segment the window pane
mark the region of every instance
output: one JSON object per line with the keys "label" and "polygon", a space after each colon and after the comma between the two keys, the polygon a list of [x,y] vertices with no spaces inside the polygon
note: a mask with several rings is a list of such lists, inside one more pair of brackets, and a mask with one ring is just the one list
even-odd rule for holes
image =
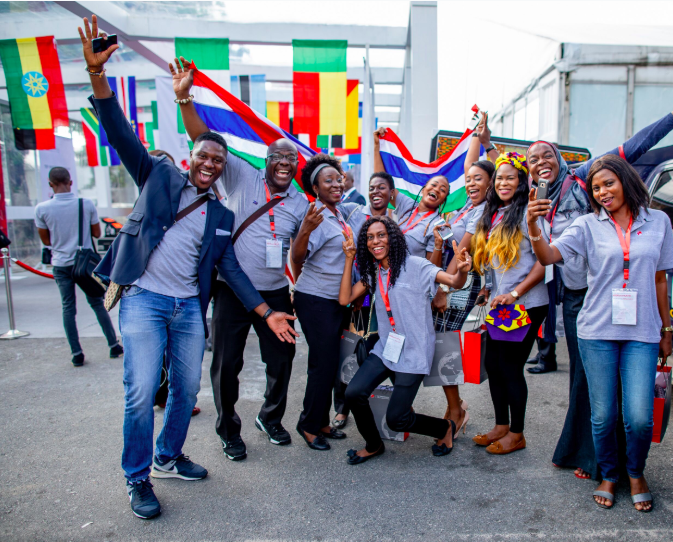
{"label": "window pane", "polygon": [[671,171],[664,171],[655,182],[655,186],[650,207],[656,209],[666,212],[673,223],[673,183]]}
{"label": "window pane", "polygon": [[619,146],[625,139],[627,90],[626,85],[619,85],[580,83],[572,83],[570,94],[570,112],[569,145],[589,148],[593,156],[599,155]]}
{"label": "window pane", "polygon": [[[637,85],[634,91],[634,133],[661,118],[673,108],[673,87],[662,85]],[[673,145],[673,133],[669,133],[654,148]]]}

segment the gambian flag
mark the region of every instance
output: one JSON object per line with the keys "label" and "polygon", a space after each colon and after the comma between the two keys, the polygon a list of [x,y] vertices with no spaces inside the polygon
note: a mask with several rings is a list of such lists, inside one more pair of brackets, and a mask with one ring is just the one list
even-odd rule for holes
{"label": "gambian flag", "polygon": [[87,158],[89,167],[119,165],[120,160],[115,150],[109,146],[104,146],[101,142],[99,121],[91,108],[81,108],[80,111],[83,118],[83,129],[86,145]]}
{"label": "gambian flag", "polygon": [[266,104],[267,118],[276,125],[286,132],[290,132],[290,122],[289,109],[290,103],[288,102],[267,101]]}
{"label": "gambian flag", "polygon": [[[394,177],[396,188],[411,197],[416,198],[422,187],[433,177],[440,174],[448,179],[451,191],[441,212],[448,212],[459,209],[466,203],[466,196],[464,176],[464,163],[469,146],[473,129],[467,129],[452,152],[444,155],[430,164],[419,161],[414,158],[396,134],[388,128],[385,135],[380,138],[380,154],[386,171]],[[482,146],[480,155],[485,154]]]}
{"label": "gambian flag", "polygon": [[46,150],[55,148],[54,128],[69,125],[66,100],[58,55],[53,35],[43,37],[0,40],[0,54],[6,79],[16,146],[17,150]]}
{"label": "gambian flag", "polygon": [[264,168],[268,145],[281,138],[290,139],[296,146],[299,152],[299,162],[294,184],[303,193],[302,187],[296,181],[300,179],[302,169],[307,160],[316,153],[313,150],[286,131],[282,129],[261,114],[256,112],[232,94],[216,84],[193,64],[189,67],[194,69],[194,85],[192,89],[195,107],[199,115],[210,129],[221,134],[226,140],[231,153],[245,160],[257,169]]}
{"label": "gambian flag", "polygon": [[346,134],[347,65],[346,61],[347,47],[347,40],[293,40],[293,91],[294,111],[293,130],[295,134],[308,134],[310,147],[316,147],[316,136],[342,136]]}

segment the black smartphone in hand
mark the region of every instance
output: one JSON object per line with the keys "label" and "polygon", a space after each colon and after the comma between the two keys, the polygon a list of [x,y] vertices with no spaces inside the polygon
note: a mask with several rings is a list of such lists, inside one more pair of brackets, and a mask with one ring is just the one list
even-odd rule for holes
{"label": "black smartphone in hand", "polygon": [[543,178],[538,181],[538,186],[536,194],[536,200],[543,200],[548,199],[548,194],[549,182]]}
{"label": "black smartphone in hand", "polygon": [[100,53],[108,49],[113,45],[117,44],[117,34],[107,35],[107,39],[100,37],[92,40],[92,47],[94,53]]}
{"label": "black smartphone in hand", "polygon": [[479,294],[475,301],[475,305],[480,305],[484,303],[486,299],[486,298],[484,294]]}

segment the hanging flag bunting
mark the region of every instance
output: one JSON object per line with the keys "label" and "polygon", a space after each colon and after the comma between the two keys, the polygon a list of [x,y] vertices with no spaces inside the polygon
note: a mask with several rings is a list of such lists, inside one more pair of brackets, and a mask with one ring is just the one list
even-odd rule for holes
{"label": "hanging flag bunting", "polygon": [[17,150],[43,150],[55,148],[55,140],[54,129],[61,126],[69,126],[65,94],[56,44],[53,36],[0,40],[0,57],[3,66],[11,109],[12,126],[14,130],[15,143]]}
{"label": "hanging flag bunting", "polygon": [[[465,189],[464,172],[464,163],[469,146],[473,129],[467,129],[453,150],[431,163],[425,163],[414,159],[411,154],[394,131],[388,128],[385,135],[380,138],[380,153],[386,172],[393,176],[396,188],[411,197],[416,198],[421,188],[427,183],[429,179],[437,175],[443,175],[449,181],[450,193],[441,212],[448,212],[459,209],[466,203],[467,197]],[[479,154],[486,156],[482,146]]]}
{"label": "hanging flag bunting", "polygon": [[293,130],[295,134],[308,134],[312,147],[316,144],[315,140],[319,135],[330,136],[339,135],[343,136],[346,132],[346,103],[347,89],[346,66],[347,40],[293,40],[293,86],[294,120]]}
{"label": "hanging flag bunting", "polygon": [[158,129],[158,121],[157,102],[152,100],[151,105],[153,121],[145,123],[145,134],[146,140],[149,145],[148,150],[156,150],[157,146],[156,142],[157,138],[155,133]]}
{"label": "hanging flag bunting", "polygon": [[121,163],[116,151],[111,146],[104,146],[101,142],[99,121],[92,108],[81,108],[80,112],[83,118],[83,129],[86,145],[87,158],[89,167],[117,165]]}
{"label": "hanging flag bunting", "polygon": [[178,116],[176,111],[178,107],[174,102],[175,96],[172,84],[172,78],[169,76],[159,76],[155,78],[157,102],[157,118],[159,130],[155,133],[159,136],[158,148],[167,152],[173,157],[177,166],[184,170],[189,170],[190,144],[189,139],[184,131],[180,132],[178,125]]}
{"label": "hanging flag bunting", "polygon": [[360,126],[361,122],[359,120],[360,116],[359,87],[359,80],[347,80],[346,116],[346,135],[344,148],[349,149],[355,149],[359,147]]}
{"label": "hanging flag bunting", "polygon": [[266,105],[267,117],[269,120],[278,126],[283,130],[291,133],[289,111],[290,102],[281,102],[267,101]]}
{"label": "hanging flag bunting", "polygon": [[266,114],[266,96],[265,75],[255,74],[253,75],[234,75],[230,76],[231,86],[230,92],[246,104],[259,113]]}
{"label": "hanging flag bunting", "polygon": [[230,89],[229,38],[176,38],[174,39],[176,57],[184,57],[188,62],[193,61],[208,77],[226,90]]}
{"label": "hanging flag bunting", "polygon": [[117,96],[126,117],[129,121],[135,133],[139,136],[136,93],[136,80],[135,76],[125,76],[123,77],[108,77],[110,87]]}
{"label": "hanging flag bunting", "polygon": [[189,68],[194,69],[194,85],[192,89],[195,107],[199,115],[210,129],[221,134],[226,140],[231,153],[242,158],[258,169],[264,168],[268,145],[280,138],[291,139],[299,151],[299,162],[294,184],[303,193],[301,186],[296,180],[300,178],[302,169],[307,160],[316,152],[265,117],[219,86],[192,64]]}

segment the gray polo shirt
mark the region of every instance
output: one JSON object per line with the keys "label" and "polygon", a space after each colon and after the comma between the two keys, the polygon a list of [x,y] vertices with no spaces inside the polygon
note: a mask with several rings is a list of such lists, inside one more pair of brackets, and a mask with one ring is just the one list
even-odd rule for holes
{"label": "gray polo shirt", "polygon": [[455,240],[457,244],[460,244],[466,232],[474,235],[477,224],[483,213],[486,204],[485,200],[473,208],[472,203],[469,199],[465,205],[461,210],[457,212],[455,217],[450,222],[454,237],[450,240]]}
{"label": "gray polo shirt", "polygon": [[[266,268],[266,241],[273,238],[268,211],[245,229],[234,245],[235,253],[242,269],[258,291],[267,291],[276,290],[288,286],[285,270],[290,241],[296,237],[309,204],[305,196],[300,192],[291,184],[287,191],[272,196],[288,196],[273,208],[276,239],[282,241],[282,263],[280,268]],[[265,185],[265,170],[258,170],[242,159],[229,152],[223,178],[222,178],[227,198],[226,206],[235,213],[234,232],[255,210],[267,203]],[[224,280],[219,275],[218,280]]]}
{"label": "gray polo shirt", "polygon": [[[37,205],[35,211],[35,223],[38,228],[49,230],[52,254],[52,265],[57,266],[68,266],[73,265],[77,250],[79,221],[78,216],[78,197],[74,192],[54,194],[53,198]],[[98,223],[99,219],[93,202],[87,199],[83,199],[83,246],[90,249],[92,245],[91,230],[90,226]]]}
{"label": "gray polo shirt", "polygon": [[[173,225],[168,229],[159,243],[151,252],[144,273],[133,284],[139,287],[161,295],[183,299],[197,296],[200,291],[198,280],[198,267],[202,242],[206,224],[208,202],[205,203]],[[188,181],[182,191],[178,211],[183,209],[203,195],[197,193],[197,188]],[[211,187],[207,193],[210,199],[217,199]]]}
{"label": "gray polo shirt", "polygon": [[[517,287],[528,275],[537,261],[529,237],[528,226],[526,220],[526,211],[524,211],[521,227],[524,235],[518,247],[519,259],[516,265],[506,270],[496,268],[499,263],[497,256],[493,258],[493,268],[491,273],[493,281],[492,298],[500,295],[509,293]],[[523,304],[527,309],[546,305],[549,303],[547,287],[543,278],[540,282],[519,298],[517,304]],[[510,208],[505,207],[499,209],[494,220],[494,224]],[[500,227],[499,223],[496,228]]]}
{"label": "gray polo shirt", "polygon": [[[388,368],[397,372],[428,375],[430,371],[434,354],[435,342],[435,335],[430,304],[437,290],[436,276],[441,270],[424,257],[408,256],[395,285],[391,287],[388,293],[397,333],[406,336],[398,363],[393,363],[383,358],[383,353],[388,336],[392,329],[380,292],[377,273],[377,282],[374,286],[377,299],[375,305],[379,334],[379,340],[371,352],[379,357]],[[382,268],[382,280],[385,287],[388,271]]]}
{"label": "gray polo shirt", "polygon": [[612,290],[623,287],[623,253],[614,224],[605,210],[601,208],[600,215],[594,213],[578,217],[552,244],[559,250],[564,260],[578,254],[588,263],[588,290],[577,320],[578,337],[587,340],[625,340],[655,343],[660,342],[660,330],[662,323],[657,305],[655,278],[655,272],[673,268],[673,234],[668,216],[663,211],[641,209],[637,218],[633,221],[630,239],[630,278],[627,288],[637,289],[637,325],[612,325]]}
{"label": "gray polo shirt", "polygon": [[367,214],[365,214],[363,210],[369,207],[354,203],[344,203],[337,205],[346,221],[353,231],[354,239],[356,243],[362,226],[367,219]]}
{"label": "gray polo shirt", "polygon": [[[577,290],[587,288],[587,280],[588,268],[586,260],[582,257],[576,254],[571,254],[562,266],[556,266],[554,271],[559,273],[564,284],[568,289]],[[556,212],[554,216],[552,227],[545,219],[543,223],[547,240],[551,237],[552,242],[556,239],[560,238],[565,230],[577,219],[584,214],[578,210],[570,210],[566,212]]]}
{"label": "gray polo shirt", "polygon": [[[324,298],[337,300],[339,296],[340,285],[345,263],[345,257],[342,244],[344,240],[343,231],[336,216],[327,209],[322,212],[324,219],[320,224],[310,235],[308,245],[308,253],[300,275],[296,282],[295,289],[301,292]],[[316,210],[324,206],[320,201],[316,199]]]}
{"label": "gray polo shirt", "polygon": [[[433,228],[431,223],[435,221],[439,218],[439,213],[435,212],[419,222],[412,228],[405,233],[408,248],[411,255],[426,258],[428,252],[434,252],[434,237]],[[402,193],[398,192],[396,198],[396,212],[398,223],[403,232],[410,226],[415,223],[426,213],[422,214],[418,212],[412,222],[410,219],[413,212],[413,208],[417,206],[415,201],[411,198]]]}

